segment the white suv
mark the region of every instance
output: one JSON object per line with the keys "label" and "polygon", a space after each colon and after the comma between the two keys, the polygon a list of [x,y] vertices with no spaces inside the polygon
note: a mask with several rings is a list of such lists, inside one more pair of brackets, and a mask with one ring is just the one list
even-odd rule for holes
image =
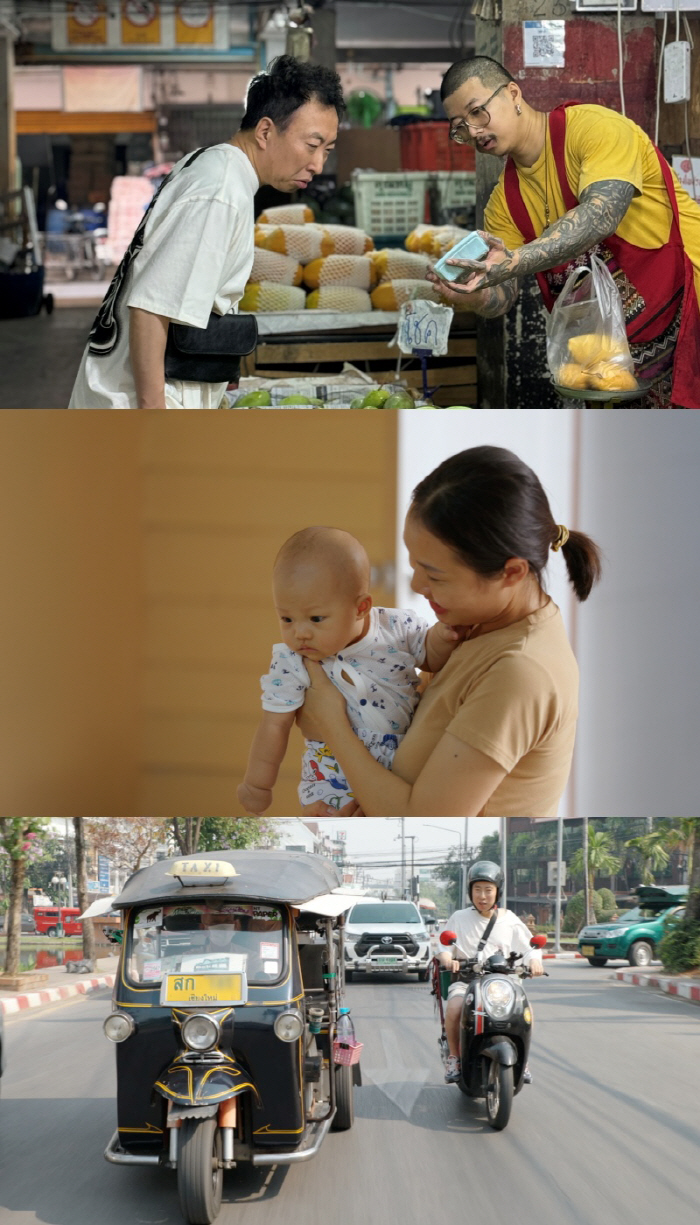
{"label": "white suv", "polygon": [[412,902],[393,899],[363,898],[354,905],[348,914],[345,929],[345,979],[350,982],[355,972],[376,973],[417,973],[420,981],[427,981],[431,954],[428,933],[417,905]]}

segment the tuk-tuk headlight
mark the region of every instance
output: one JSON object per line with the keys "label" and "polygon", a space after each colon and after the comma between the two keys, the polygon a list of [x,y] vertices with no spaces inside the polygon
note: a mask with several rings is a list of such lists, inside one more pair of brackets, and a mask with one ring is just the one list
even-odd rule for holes
{"label": "tuk-tuk headlight", "polygon": [[211,1016],[204,1014],[195,1014],[187,1019],[182,1025],[182,1037],[185,1044],[189,1049],[200,1052],[208,1050],[215,1046],[218,1040],[220,1032],[218,1024]]}
{"label": "tuk-tuk headlight", "polygon": [[275,1020],[273,1028],[276,1036],[281,1040],[285,1042],[292,1042],[296,1041],[300,1038],[304,1028],[304,1023],[301,1014],[295,1010],[290,1010],[279,1014]]}
{"label": "tuk-tuk headlight", "polygon": [[114,1012],[107,1017],[103,1023],[103,1032],[108,1039],[116,1043],[120,1043],[129,1038],[135,1029],[135,1023],[130,1015],[119,1012]]}
{"label": "tuk-tuk headlight", "polygon": [[483,999],[488,1012],[495,1019],[505,1018],[511,1012],[515,1002],[515,991],[513,985],[504,978],[496,978],[487,982],[483,989]]}

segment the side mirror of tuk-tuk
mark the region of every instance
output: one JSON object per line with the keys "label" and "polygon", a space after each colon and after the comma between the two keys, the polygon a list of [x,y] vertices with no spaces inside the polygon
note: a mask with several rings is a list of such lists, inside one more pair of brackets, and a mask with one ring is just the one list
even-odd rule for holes
{"label": "side mirror of tuk-tuk", "polygon": [[452,931],[446,930],[439,935],[439,940],[442,945],[448,947],[455,943],[457,939],[456,933]]}

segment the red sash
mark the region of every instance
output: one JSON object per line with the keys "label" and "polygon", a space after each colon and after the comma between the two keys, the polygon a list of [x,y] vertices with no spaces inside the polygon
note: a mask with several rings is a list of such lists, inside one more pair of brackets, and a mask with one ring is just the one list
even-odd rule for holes
{"label": "red sash", "polygon": [[[656,380],[673,371],[673,402],[680,407],[700,409],[700,312],[694,285],[693,267],[683,247],[676,195],[669,165],[655,146],[671,206],[673,217],[668,243],[657,249],[645,249],[630,243],[613,234],[592,250],[605,261],[615,280],[623,302],[628,339],[637,374],[642,378]],[[565,163],[566,108],[578,103],[567,101],[549,114],[550,141],[566,209],[574,209],[579,203],[568,182]],[[508,158],[504,176],[505,197],[512,218],[526,243],[536,240],[535,229],[522,197],[516,168],[512,158]],[[588,251],[567,264],[536,274],[546,307],[550,311],[568,276],[575,266],[587,263]]]}

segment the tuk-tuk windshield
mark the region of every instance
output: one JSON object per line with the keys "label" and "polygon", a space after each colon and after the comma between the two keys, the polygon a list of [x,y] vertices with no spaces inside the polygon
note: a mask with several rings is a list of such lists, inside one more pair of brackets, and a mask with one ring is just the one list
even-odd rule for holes
{"label": "tuk-tuk windshield", "polygon": [[229,969],[229,955],[233,955],[238,963],[241,955],[246,957],[245,969],[249,983],[269,983],[279,978],[283,964],[283,925],[281,908],[262,903],[226,901],[208,901],[138,908],[132,912],[128,967],[129,980],[139,983],[159,983],[164,974],[201,968],[223,971]]}

